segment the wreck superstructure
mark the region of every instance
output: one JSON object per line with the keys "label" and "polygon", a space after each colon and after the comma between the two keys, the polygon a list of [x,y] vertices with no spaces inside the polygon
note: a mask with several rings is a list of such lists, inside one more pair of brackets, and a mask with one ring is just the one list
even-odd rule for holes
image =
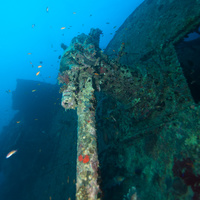
{"label": "wreck superstructure", "polygon": [[[185,195],[186,200],[190,194],[183,191],[175,191],[174,184],[179,184],[179,187],[190,187],[195,194],[194,183],[189,183],[183,178],[179,176],[179,171],[183,170],[184,166],[179,166],[180,169],[175,169],[180,162],[185,163],[189,158],[191,165],[198,162],[197,153],[193,152],[194,148],[198,151],[198,142],[191,143],[192,137],[195,141],[199,140],[199,136],[197,132],[199,125],[197,118],[199,106],[195,105],[178,59],[175,45],[184,38],[185,35],[198,28],[200,22],[199,18],[200,14],[199,10],[200,6],[199,1],[186,1],[182,2],[174,1],[168,1],[160,2],[147,0],[139,7],[134,12],[119,29],[113,39],[103,53],[98,47],[98,40],[96,36],[91,37],[95,30],[91,30],[89,37],[96,38],[96,42],[88,44],[82,40],[82,45],[76,43],[77,49],[75,57],[71,49],[66,51],[61,61],[61,71],[64,76],[63,68],[66,54],[70,54],[79,66],[82,67],[92,83],[93,88],[98,94],[93,99],[97,99],[97,112],[96,116],[97,126],[93,125],[97,130],[99,141],[99,156],[102,173],[102,189],[105,193],[106,198],[112,198],[116,188],[114,186],[110,188],[105,187],[107,181],[120,175],[124,177],[123,185],[139,185],[140,196],[145,199],[151,193],[152,197],[157,199],[164,196],[169,197]],[[110,175],[105,169],[113,166],[115,173]],[[114,108],[108,103],[111,101],[115,104]],[[185,119],[186,114],[194,117]],[[90,48],[85,55],[84,48]],[[93,58],[92,62],[88,62],[88,57]],[[188,175],[196,174],[196,169]],[[145,181],[145,189],[140,185]],[[172,194],[167,193],[169,189],[173,190]],[[151,186],[155,180],[157,182],[152,188]],[[104,130],[109,125],[111,130]],[[81,38],[80,34],[74,41]],[[72,68],[71,71],[80,71]],[[76,88],[77,95],[79,93],[78,88]],[[170,185],[165,185],[168,180]],[[192,128],[187,124],[193,124]],[[84,108],[80,111],[85,113]],[[102,105],[101,111],[98,109]],[[127,186],[123,186],[125,191]],[[82,35],[83,38],[88,36]]]}

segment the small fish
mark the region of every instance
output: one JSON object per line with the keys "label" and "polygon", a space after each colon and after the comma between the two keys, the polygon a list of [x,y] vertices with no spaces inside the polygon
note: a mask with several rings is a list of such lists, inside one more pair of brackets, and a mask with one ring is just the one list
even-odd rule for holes
{"label": "small fish", "polygon": [[92,14],[90,14],[90,17],[92,17]]}
{"label": "small fish", "polygon": [[36,119],[38,118],[34,119],[36,121],[39,119]]}
{"label": "small fish", "polygon": [[11,151],[7,154],[6,159],[7,159],[13,155],[17,152],[17,150],[13,150]]}
{"label": "small fish", "polygon": [[66,27],[61,27],[61,31],[62,30],[66,29]]}
{"label": "small fish", "polygon": [[12,90],[7,90],[6,93],[10,93],[11,91]]}
{"label": "small fish", "polygon": [[73,14],[76,14],[76,12],[73,12]]}
{"label": "small fish", "polygon": [[39,65],[38,68],[41,68],[42,66],[43,65]]}
{"label": "small fish", "polygon": [[110,188],[121,185],[125,179],[125,177],[121,176],[115,176],[114,178],[109,180],[106,185],[107,188]]}
{"label": "small fish", "polygon": [[116,122],[116,120],[111,114],[112,119]]}
{"label": "small fish", "polygon": [[114,29],[118,26],[114,26],[113,29]]}
{"label": "small fish", "polygon": [[96,75],[100,75],[98,73],[94,73]]}
{"label": "small fish", "polygon": [[33,90],[31,91],[34,92],[37,90],[35,89]]}
{"label": "small fish", "polygon": [[32,28],[36,27],[35,26],[35,24],[32,24]]}
{"label": "small fish", "polygon": [[39,70],[36,74],[37,77],[40,73],[40,72]]}
{"label": "small fish", "polygon": [[28,53],[28,55],[31,55],[33,53]]}
{"label": "small fish", "polygon": [[49,9],[47,6],[46,11],[48,14]]}
{"label": "small fish", "polygon": [[111,24],[108,22],[106,22],[106,24]]}
{"label": "small fish", "polygon": [[29,63],[32,64],[32,62]]}
{"label": "small fish", "polygon": [[18,124],[22,121],[16,121],[17,125]]}
{"label": "small fish", "polygon": [[125,180],[125,177],[121,176],[118,176],[114,177],[114,182],[119,185],[120,184]]}

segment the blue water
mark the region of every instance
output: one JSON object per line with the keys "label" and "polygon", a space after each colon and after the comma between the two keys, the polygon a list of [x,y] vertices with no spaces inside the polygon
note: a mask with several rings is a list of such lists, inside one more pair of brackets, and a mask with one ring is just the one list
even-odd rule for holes
{"label": "blue water", "polygon": [[[11,106],[12,104],[12,91],[14,91],[16,87],[16,79],[26,79],[46,82],[55,84],[57,81],[57,77],[59,66],[59,56],[63,54],[63,49],[60,47],[61,43],[69,45],[72,38],[80,33],[89,33],[90,28],[100,28],[103,32],[103,36],[101,36],[100,46],[103,50],[113,37],[115,32],[124,21],[143,0],[126,0],[125,4],[123,0],[103,0],[99,1],[89,0],[84,1],[80,0],[72,1],[74,0],[47,0],[41,1],[37,0],[33,1],[21,0],[17,1],[12,0],[8,1],[1,1],[0,6],[0,17],[1,21],[0,28],[0,37],[1,41],[0,48],[0,67],[1,71],[0,76],[0,91],[1,101],[0,108],[1,112],[0,117],[0,132],[2,127],[8,124],[16,112],[12,110]],[[40,75],[36,76],[37,71],[40,71]],[[38,65],[42,65],[42,68],[38,69]],[[62,27],[66,27],[65,29],[61,30]],[[31,56],[27,54],[31,52]]]}

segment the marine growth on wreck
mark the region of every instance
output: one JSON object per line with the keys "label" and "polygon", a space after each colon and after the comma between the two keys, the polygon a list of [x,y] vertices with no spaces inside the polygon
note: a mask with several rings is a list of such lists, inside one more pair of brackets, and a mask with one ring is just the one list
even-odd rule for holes
{"label": "marine growth on wreck", "polygon": [[[124,38],[122,34],[128,30],[130,34],[134,22],[136,27],[141,31],[149,28],[140,26],[139,16],[142,11],[138,9],[132,15],[139,15],[132,20],[131,16],[127,20],[104,52],[99,47],[100,29],[92,29],[88,35],[82,34],[74,38],[69,47],[65,50],[60,63],[60,73],[58,79],[61,84],[62,99],[61,103],[65,110],[72,109],[76,110],[78,117],[77,164],[76,177],[76,199],[171,199],[197,199],[199,195],[199,141],[199,123],[198,119],[199,113],[199,106],[194,103],[185,79],[180,62],[177,56],[178,52],[175,45],[185,37],[183,36],[193,30],[200,22],[197,17],[191,18],[190,24],[186,19],[182,25],[184,32],[179,32],[183,29],[177,25],[173,32],[170,28],[168,38],[163,38],[159,35],[160,41],[156,40],[155,32],[151,31],[152,39],[144,37],[141,48],[146,49],[138,53],[133,53],[133,42],[137,43],[137,37],[133,37],[135,32]],[[148,5],[154,5],[158,11],[162,9],[162,3],[146,1],[142,6],[146,10],[147,16],[152,14]],[[173,10],[165,12],[165,17],[170,17]],[[200,16],[199,12],[194,10],[193,15]],[[173,1],[174,7],[177,7],[180,3]],[[178,18],[173,21],[174,26],[179,22]],[[185,3],[179,7],[179,11],[184,8]],[[184,13],[185,18],[192,13]],[[199,2],[195,3],[199,6]]]}

